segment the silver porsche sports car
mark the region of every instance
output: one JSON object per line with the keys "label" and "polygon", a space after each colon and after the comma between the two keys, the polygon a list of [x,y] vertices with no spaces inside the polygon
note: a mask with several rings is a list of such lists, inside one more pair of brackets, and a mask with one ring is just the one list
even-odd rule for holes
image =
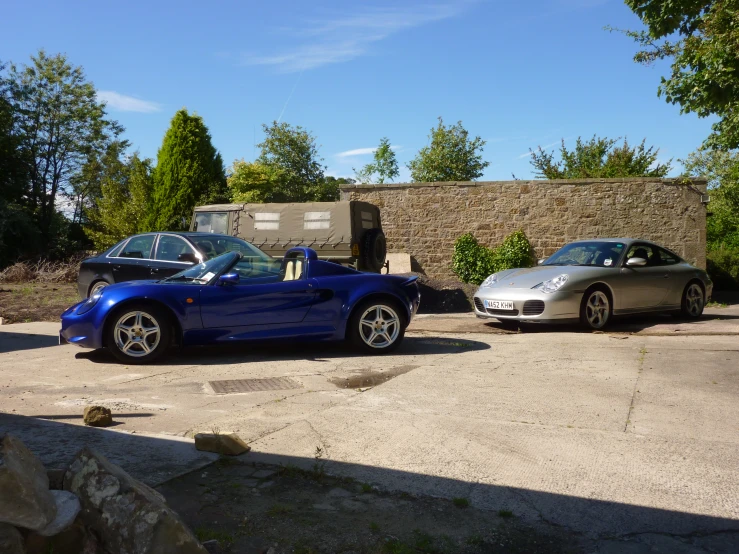
{"label": "silver porsche sports car", "polygon": [[501,271],[486,278],[474,295],[475,313],[479,318],[496,318],[506,327],[517,327],[519,322],[544,322],[579,321],[593,329],[603,328],[614,315],[648,312],[680,312],[687,318],[699,318],[712,292],[712,282],[705,271],[691,265],[672,252],[651,242],[635,239],[620,238],[577,241],[566,245],[550,257],[540,261],[537,267]]}

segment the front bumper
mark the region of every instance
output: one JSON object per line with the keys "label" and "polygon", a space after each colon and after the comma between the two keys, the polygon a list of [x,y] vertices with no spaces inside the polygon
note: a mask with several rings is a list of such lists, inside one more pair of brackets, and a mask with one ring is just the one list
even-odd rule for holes
{"label": "front bumper", "polygon": [[66,310],[61,316],[61,327],[59,335],[59,344],[74,344],[81,347],[96,349],[102,347],[102,319],[98,309],[98,305],[94,306],[90,311],[81,315],[77,314],[77,310],[86,301],[82,301]]}
{"label": "front bumper", "polygon": [[[583,293],[582,291],[559,291],[552,293],[545,293],[535,289],[525,288],[516,288],[490,287],[488,288],[479,288],[474,297],[474,310],[476,315],[481,318],[493,318],[501,320],[529,321],[542,323],[558,321],[578,320]],[[513,303],[513,310],[498,310],[486,308],[485,300],[509,301]]]}

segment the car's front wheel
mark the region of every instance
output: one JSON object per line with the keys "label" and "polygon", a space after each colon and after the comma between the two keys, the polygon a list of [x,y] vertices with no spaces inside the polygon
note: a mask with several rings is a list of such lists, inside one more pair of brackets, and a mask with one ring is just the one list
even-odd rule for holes
{"label": "car's front wheel", "polygon": [[683,293],[681,305],[681,311],[683,316],[693,319],[697,319],[701,317],[705,306],[705,299],[702,287],[697,282],[693,282],[688,284]]}
{"label": "car's front wheel", "polygon": [[126,306],[113,315],[111,324],[107,328],[106,345],[115,357],[121,361],[131,364],[140,364],[151,363],[164,354],[171,342],[171,329],[169,315],[162,309],[154,305],[139,304]]}
{"label": "car's front wheel", "polygon": [[611,317],[612,311],[611,303],[608,295],[603,289],[591,289],[585,293],[581,306],[580,317],[581,322],[591,329],[599,330],[606,326]]}
{"label": "car's front wheel", "polygon": [[404,338],[406,324],[404,314],[400,308],[392,301],[379,300],[364,302],[356,308],[349,321],[348,335],[352,343],[365,352],[376,354],[389,352],[397,348]]}

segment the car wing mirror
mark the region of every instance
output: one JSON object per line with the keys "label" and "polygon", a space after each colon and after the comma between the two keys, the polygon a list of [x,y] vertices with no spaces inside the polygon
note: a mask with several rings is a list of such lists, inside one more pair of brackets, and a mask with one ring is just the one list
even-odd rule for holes
{"label": "car wing mirror", "polygon": [[626,265],[629,267],[642,267],[647,265],[647,260],[643,258],[637,257],[632,257],[627,260]]}
{"label": "car wing mirror", "polygon": [[541,258],[543,259],[538,259],[537,264],[538,265],[543,265],[543,264],[546,260],[546,258]]}
{"label": "car wing mirror", "polygon": [[186,252],[186,253],[179,254],[176,261],[192,263],[194,264],[199,262],[194,254],[190,252]]}
{"label": "car wing mirror", "polygon": [[236,272],[231,272],[220,276],[218,280],[218,285],[236,285],[239,281],[239,276]]}

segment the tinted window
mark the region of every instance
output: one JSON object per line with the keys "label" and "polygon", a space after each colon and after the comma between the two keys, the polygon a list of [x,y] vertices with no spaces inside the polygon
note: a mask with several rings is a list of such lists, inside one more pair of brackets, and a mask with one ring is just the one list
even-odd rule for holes
{"label": "tinted window", "polygon": [[624,243],[597,241],[591,241],[589,242],[581,242],[569,244],[558,251],[545,261],[543,265],[576,265],[606,267],[612,267],[616,265],[624,248]]}
{"label": "tinted window", "polygon": [[643,244],[633,244],[627,253],[626,260],[633,258],[641,258],[647,260],[647,266],[651,266],[660,265],[660,259],[657,253],[657,249],[649,245]]}
{"label": "tinted window", "polygon": [[179,256],[183,254],[189,254],[194,255],[195,253],[192,247],[185,241],[179,237],[171,235],[161,235],[157,246],[156,255],[156,260],[167,261],[180,261]]}
{"label": "tinted window", "polygon": [[112,257],[118,257],[126,241],[124,240],[123,240],[109,250],[107,256]]}
{"label": "tinted window", "polygon": [[228,216],[228,212],[212,212],[210,213],[196,213],[195,218],[195,230],[199,232],[214,233],[227,233]]}
{"label": "tinted window", "polygon": [[156,235],[143,235],[141,236],[133,237],[125,246],[118,256],[120,257],[137,258],[150,258],[152,248],[154,241]]}

